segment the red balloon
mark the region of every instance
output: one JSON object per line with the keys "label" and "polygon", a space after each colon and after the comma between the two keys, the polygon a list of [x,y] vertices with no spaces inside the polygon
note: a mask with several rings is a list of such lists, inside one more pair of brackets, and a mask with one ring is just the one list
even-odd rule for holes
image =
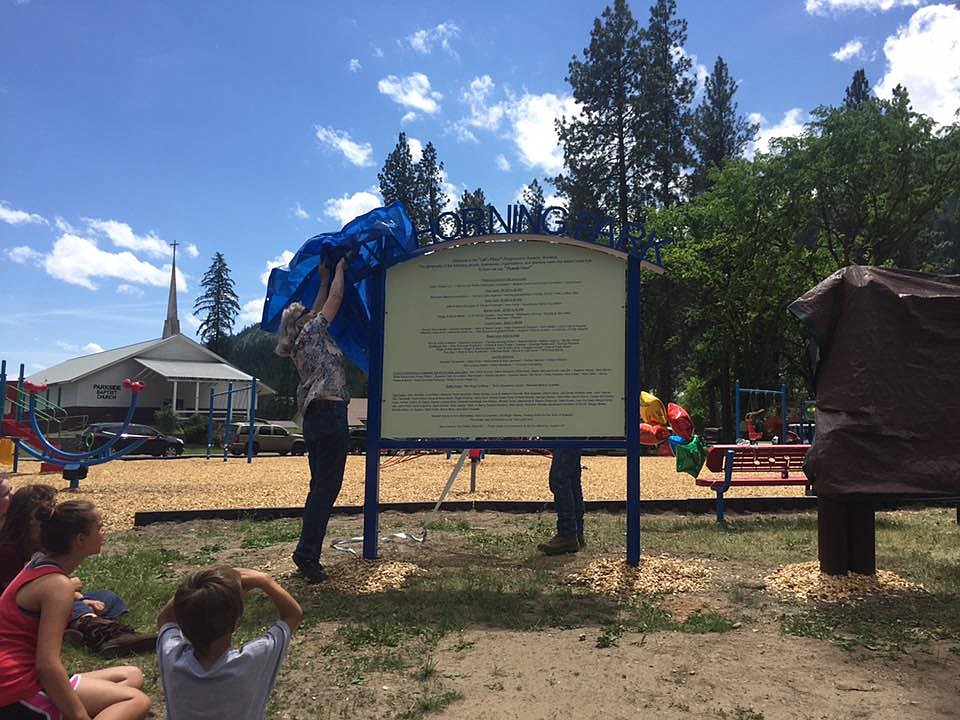
{"label": "red balloon", "polygon": [[695,432],[694,425],[688,413],[680,405],[670,402],[667,407],[667,413],[669,422],[675,434],[681,436],[688,442],[692,439]]}

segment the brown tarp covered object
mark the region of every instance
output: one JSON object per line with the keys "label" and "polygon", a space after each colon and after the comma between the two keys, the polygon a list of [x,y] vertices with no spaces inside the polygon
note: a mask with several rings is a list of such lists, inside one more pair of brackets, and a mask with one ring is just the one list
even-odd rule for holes
{"label": "brown tarp covered object", "polygon": [[833,274],[792,303],[788,309],[808,327],[815,341],[816,437],[804,466],[818,495],[960,495],[960,277],[864,266],[849,266]]}

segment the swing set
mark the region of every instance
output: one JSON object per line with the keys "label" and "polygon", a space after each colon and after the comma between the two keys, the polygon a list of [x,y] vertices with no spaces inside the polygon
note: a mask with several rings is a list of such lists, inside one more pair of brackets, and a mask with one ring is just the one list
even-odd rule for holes
{"label": "swing set", "polygon": [[[736,393],[735,398],[735,422],[734,426],[737,439],[740,439],[741,403],[741,394],[747,393],[749,398],[759,397],[780,396],[780,420],[779,437],[781,442],[786,442],[788,437],[787,396],[786,384],[782,384],[778,390],[742,387],[738,378],[735,382]],[[755,444],[763,438],[763,432],[755,427],[751,417],[752,413],[748,412],[745,416],[746,436],[751,444]]]}

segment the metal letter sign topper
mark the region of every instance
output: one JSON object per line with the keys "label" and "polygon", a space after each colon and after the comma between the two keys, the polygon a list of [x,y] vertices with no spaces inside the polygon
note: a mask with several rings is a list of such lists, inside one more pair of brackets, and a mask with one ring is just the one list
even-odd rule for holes
{"label": "metal letter sign topper", "polygon": [[344,305],[330,331],[348,356],[369,374],[363,556],[377,558],[380,453],[382,449],[471,447],[476,448],[622,448],[627,454],[627,563],[639,564],[641,305],[640,267],[662,273],[660,246],[670,241],[631,224],[616,236],[612,219],[581,212],[571,220],[563,208],[554,207],[532,212],[522,205],[507,206],[506,219],[492,206],[441,215],[417,231],[399,202],[355,219],[340,232],[310,238],[287,267],[272,271],[261,326],[275,331],[284,306],[316,295],[316,266],[345,256],[349,259]]}

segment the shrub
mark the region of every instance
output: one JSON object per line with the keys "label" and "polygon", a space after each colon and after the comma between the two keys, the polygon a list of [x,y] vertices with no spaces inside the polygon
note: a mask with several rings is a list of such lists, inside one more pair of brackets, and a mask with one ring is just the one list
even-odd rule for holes
{"label": "shrub", "polygon": [[161,432],[169,435],[175,433],[177,428],[177,415],[171,407],[165,407],[154,412],[153,417],[154,426]]}
{"label": "shrub", "polygon": [[208,421],[206,416],[198,413],[189,417],[184,424],[183,429],[185,442],[193,444],[205,444],[207,440],[207,427]]}

